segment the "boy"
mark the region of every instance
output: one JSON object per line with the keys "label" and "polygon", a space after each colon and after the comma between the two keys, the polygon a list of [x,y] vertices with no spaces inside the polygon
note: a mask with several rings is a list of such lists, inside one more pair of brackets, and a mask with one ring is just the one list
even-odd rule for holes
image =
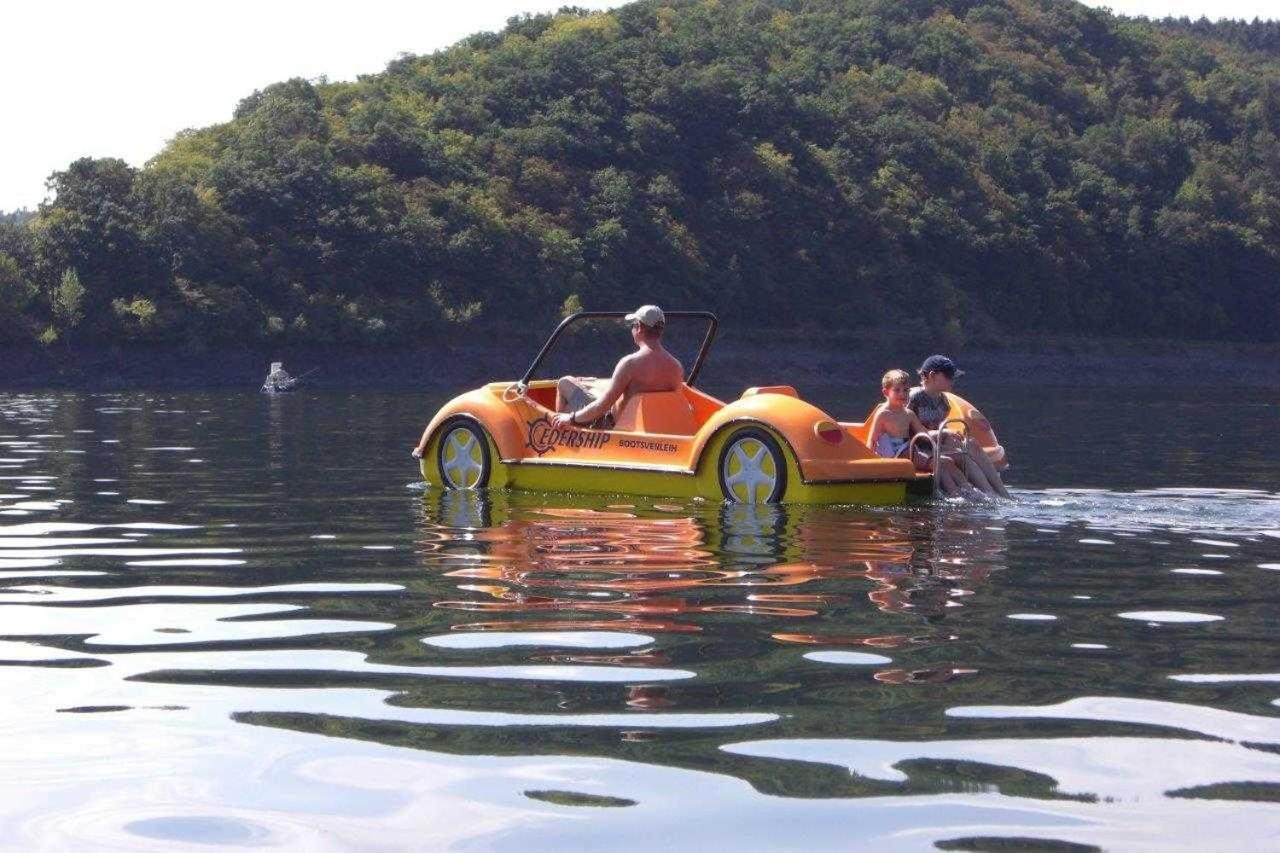
{"label": "boy", "polygon": [[[909,447],[912,435],[927,431],[916,413],[907,408],[909,376],[904,370],[889,370],[882,378],[882,391],[887,401],[877,408],[868,431],[867,446],[880,456],[893,458],[900,455]],[[940,461],[938,472],[939,486],[946,495],[962,495],[973,491],[961,474],[954,461],[944,456]],[[917,465],[924,470],[932,470],[932,460],[930,456],[927,465],[916,459]]]}
{"label": "boy", "polygon": [[895,369],[885,373],[882,378],[882,393],[886,401],[875,410],[867,435],[866,446],[880,456],[890,458],[898,457],[907,447],[913,434],[926,431],[917,414],[906,407],[909,397],[909,375],[904,371]]}

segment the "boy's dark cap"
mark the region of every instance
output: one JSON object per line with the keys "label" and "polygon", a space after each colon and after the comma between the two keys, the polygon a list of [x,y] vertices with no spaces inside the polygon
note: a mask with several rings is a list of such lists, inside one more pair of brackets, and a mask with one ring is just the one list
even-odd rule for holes
{"label": "boy's dark cap", "polygon": [[948,356],[934,354],[924,360],[919,369],[920,375],[926,375],[933,372],[939,372],[954,380],[964,374]]}

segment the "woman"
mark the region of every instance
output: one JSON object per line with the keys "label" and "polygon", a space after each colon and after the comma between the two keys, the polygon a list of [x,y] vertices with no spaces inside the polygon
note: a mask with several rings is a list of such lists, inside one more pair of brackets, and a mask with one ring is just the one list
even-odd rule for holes
{"label": "woman", "polygon": [[[932,355],[923,362],[918,372],[922,383],[911,390],[907,407],[916,414],[927,430],[931,432],[935,440],[942,440],[941,448],[944,458],[953,460],[971,484],[986,494],[1010,497],[999,474],[983,449],[972,442],[964,442],[958,433],[948,430],[938,434],[950,411],[950,403],[945,394],[952,389],[954,381],[964,374],[951,359],[942,355]],[[931,464],[931,460],[916,459],[918,466]]]}

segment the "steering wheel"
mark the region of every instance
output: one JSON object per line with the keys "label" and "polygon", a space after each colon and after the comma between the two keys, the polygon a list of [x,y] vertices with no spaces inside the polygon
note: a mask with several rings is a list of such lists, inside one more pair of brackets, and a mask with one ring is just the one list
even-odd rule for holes
{"label": "steering wheel", "polygon": [[512,403],[525,397],[527,388],[521,382],[515,382],[508,386],[503,392],[501,396],[502,401],[506,403]]}

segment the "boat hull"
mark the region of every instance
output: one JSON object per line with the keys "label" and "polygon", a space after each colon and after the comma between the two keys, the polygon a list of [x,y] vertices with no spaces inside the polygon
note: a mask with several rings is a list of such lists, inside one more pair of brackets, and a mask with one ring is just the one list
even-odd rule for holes
{"label": "boat hull", "polygon": [[[696,471],[669,466],[663,468],[634,465],[555,461],[547,459],[501,459],[498,446],[488,437],[490,465],[487,487],[530,491],[723,500],[723,493],[713,465],[703,464]],[[787,454],[788,482],[783,503],[827,505],[855,504],[862,505],[894,505],[906,502],[909,489],[918,493],[922,488],[913,480],[847,481],[805,482],[792,455]],[[437,461],[439,435],[430,442],[421,462],[422,477],[430,485],[441,486],[445,481]],[[716,459],[719,451],[718,443],[714,440],[704,458]],[[931,494],[932,489],[926,486],[923,493]]]}

